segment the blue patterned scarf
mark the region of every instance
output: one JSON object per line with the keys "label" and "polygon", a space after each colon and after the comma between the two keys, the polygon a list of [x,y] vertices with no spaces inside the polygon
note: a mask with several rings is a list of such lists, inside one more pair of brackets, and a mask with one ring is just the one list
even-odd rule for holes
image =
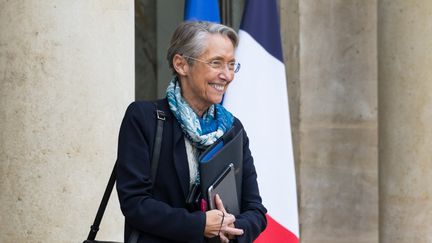
{"label": "blue patterned scarf", "polygon": [[176,77],[171,80],[166,91],[166,94],[169,106],[179,123],[184,133],[193,143],[193,144],[199,148],[203,148],[212,144],[220,138],[227,131],[232,127],[234,120],[233,115],[222,106],[219,104],[211,105],[201,119],[192,109],[187,102],[181,95],[181,89],[177,77]]}

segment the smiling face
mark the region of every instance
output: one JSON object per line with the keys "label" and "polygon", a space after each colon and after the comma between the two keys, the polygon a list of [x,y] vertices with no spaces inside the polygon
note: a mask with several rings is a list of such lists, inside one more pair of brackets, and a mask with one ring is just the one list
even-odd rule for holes
{"label": "smiling face", "polygon": [[215,104],[220,103],[225,92],[228,86],[234,77],[234,72],[229,70],[225,64],[222,69],[217,69],[212,67],[206,62],[210,62],[214,60],[218,60],[224,63],[235,61],[234,54],[234,47],[229,38],[219,34],[209,34],[206,40],[207,45],[203,53],[199,56],[195,58],[203,61],[193,60],[189,60],[193,62],[193,65],[188,64],[186,58],[178,54],[175,55],[173,59],[173,65],[180,80],[181,85],[182,95],[196,113],[200,116],[212,105]]}

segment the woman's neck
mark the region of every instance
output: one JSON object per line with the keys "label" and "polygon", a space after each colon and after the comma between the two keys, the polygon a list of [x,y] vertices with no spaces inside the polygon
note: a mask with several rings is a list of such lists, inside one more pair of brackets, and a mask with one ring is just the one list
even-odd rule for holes
{"label": "woman's neck", "polygon": [[206,112],[209,107],[198,103],[199,102],[194,102],[188,99],[186,98],[188,97],[184,97],[184,98],[195,113],[200,117],[202,117],[205,112]]}

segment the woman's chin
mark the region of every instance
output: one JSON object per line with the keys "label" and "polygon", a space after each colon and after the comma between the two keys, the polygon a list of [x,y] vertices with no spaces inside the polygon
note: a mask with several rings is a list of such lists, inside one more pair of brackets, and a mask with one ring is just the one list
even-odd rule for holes
{"label": "woman's chin", "polygon": [[213,104],[220,104],[221,103],[223,99],[223,95],[215,97],[211,100],[212,105]]}

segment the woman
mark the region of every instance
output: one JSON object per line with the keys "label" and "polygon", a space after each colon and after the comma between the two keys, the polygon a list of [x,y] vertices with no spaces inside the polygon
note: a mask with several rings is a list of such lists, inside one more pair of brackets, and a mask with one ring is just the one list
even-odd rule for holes
{"label": "woman", "polygon": [[159,161],[155,181],[151,182],[151,155],[154,144],[156,123],[155,112],[155,103],[142,101],[132,103],[127,110],[121,126],[119,137],[117,177],[117,187],[121,208],[125,218],[125,242],[127,242],[133,230],[139,231],[139,242],[204,242],[206,238],[218,236],[222,242],[227,242],[231,239],[240,242],[252,242],[266,227],[265,208],[262,204],[258,189],[255,170],[246,135],[243,131],[243,167],[241,213],[236,216],[227,213],[220,198],[216,197],[216,209],[205,212],[187,209],[186,198],[193,184],[200,180],[197,159],[199,152],[213,143],[232,127],[239,133],[243,127],[239,120],[220,105],[224,93],[240,66],[235,60],[234,53],[238,43],[238,37],[234,30],[224,25],[206,22],[186,22],[179,25],[172,36],[167,58],[174,75],[167,89],[166,98],[156,103],[157,108],[166,113]]}

